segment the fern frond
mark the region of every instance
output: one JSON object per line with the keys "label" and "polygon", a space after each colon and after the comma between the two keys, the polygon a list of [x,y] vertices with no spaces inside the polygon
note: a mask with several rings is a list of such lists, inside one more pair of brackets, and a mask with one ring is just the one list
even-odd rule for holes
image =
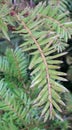
{"label": "fern frond", "polygon": [[[64,38],[64,39],[67,43],[67,39],[70,37],[71,33],[70,31],[71,29],[68,25],[68,28],[66,27],[64,21],[66,17],[66,14],[65,13],[60,15],[58,15],[58,12],[57,7],[55,10],[51,10],[53,9],[49,7],[46,7],[44,11],[43,9],[43,13],[42,11],[41,14],[39,14],[40,17],[45,18],[46,18],[47,25],[48,23],[51,27],[52,25],[52,30],[53,30],[58,34],[60,38]],[[72,27],[72,22],[71,25]],[[45,13],[46,11],[46,15]],[[64,17],[64,15],[65,15],[65,16]],[[70,23],[69,24],[70,26]]]}
{"label": "fern frond", "polygon": [[[63,13],[59,14],[58,8],[54,9],[51,9],[53,8],[49,6],[45,7],[42,5],[38,5],[32,12],[31,10],[32,15],[31,13],[27,18],[24,18],[24,21],[27,25],[35,37],[37,39],[44,43],[43,39],[45,38],[51,41],[51,43],[54,43],[56,45],[60,45],[61,48],[63,46],[64,48],[64,42],[67,42],[67,39],[71,37],[72,31],[71,26],[72,28],[72,22],[70,22],[70,19],[69,21],[66,15],[68,14]],[[25,29],[23,29],[22,25],[20,30],[19,28],[19,30],[15,33],[22,33],[27,34],[26,36],[25,34],[26,38],[27,40],[27,36],[29,38],[27,33],[27,30]],[[20,18],[16,18],[21,21],[21,20],[23,21],[23,19],[21,15]],[[33,43],[31,39],[28,40],[30,41],[28,42]],[[44,37],[45,35],[47,37]],[[23,22],[22,23],[23,26]],[[41,32],[40,30],[41,28]],[[36,36],[35,34],[36,32]],[[35,19],[37,20],[34,20]],[[44,36],[43,35],[44,33]]]}
{"label": "fern frond", "polygon": [[4,6],[0,5],[0,10],[1,8],[0,13],[0,31],[2,31],[7,40],[8,39],[10,41],[8,34],[7,21],[6,23],[7,18],[6,18],[9,13],[10,10],[9,10],[7,5],[2,5]]}
{"label": "fern frond", "polygon": [[71,16],[72,14],[72,1],[70,0],[61,0],[60,3],[60,10],[65,12],[66,11],[68,10]]}
{"label": "fern frond", "polygon": [[0,34],[2,32],[3,33],[2,38],[4,38],[8,40],[9,41],[10,41],[9,32],[11,30],[8,30],[9,24],[11,26],[15,26],[15,20],[10,14],[10,13],[12,9],[13,8],[8,7],[10,6],[6,4],[1,4],[0,2]]}
{"label": "fern frond", "polygon": [[71,7],[72,3],[71,0],[49,0],[49,5],[53,6],[54,7],[58,6],[59,10],[60,11],[64,12],[67,11],[68,8]]}
{"label": "fern frond", "polygon": [[6,122],[2,120],[0,120],[0,129],[3,130],[10,130],[8,129],[13,130],[19,130],[17,126],[15,126],[12,120],[8,122]]}
{"label": "fern frond", "polygon": [[[51,10],[53,9],[49,6],[45,8],[44,6],[39,6],[35,8],[35,12],[30,15],[26,18],[25,18],[22,16],[16,15],[16,17],[21,24],[20,29],[15,32],[21,34],[24,38],[24,43],[20,46],[24,49],[22,50],[25,51],[29,53],[30,56],[31,54],[31,62],[29,68],[30,69],[32,70],[31,74],[32,78],[31,88],[34,87],[38,87],[40,92],[37,98],[34,103],[34,106],[43,106],[42,115],[44,115],[44,121],[46,121],[50,115],[50,118],[52,118],[55,116],[57,116],[56,111],[57,110],[61,112],[62,111],[60,107],[59,108],[59,104],[64,105],[65,105],[62,101],[59,95],[58,88],[60,91],[61,92],[67,92],[67,89],[60,85],[61,84],[56,82],[59,81],[66,81],[66,79],[64,77],[66,74],[62,72],[59,72],[58,67],[59,69],[59,65],[61,62],[61,61],[57,59],[65,54],[66,53],[57,54],[57,50],[54,48],[53,43],[55,43],[55,39],[57,41],[61,39],[62,40],[67,41],[67,40],[70,35],[70,31],[68,31],[72,29],[68,26],[68,29],[64,24],[64,15],[58,15],[58,11],[56,10]],[[37,18],[35,22],[34,18]],[[71,25],[72,27],[72,23],[70,23]],[[34,16],[33,18],[31,17]],[[36,12],[36,16],[35,14]],[[29,20],[30,18],[30,22]],[[40,19],[40,23],[39,21]]]}
{"label": "fern frond", "polygon": [[28,100],[26,94],[23,93],[23,95],[21,90],[21,94],[18,89],[18,91],[16,90],[17,95],[11,92],[11,90],[10,90],[8,85],[4,80],[0,80],[0,110],[5,111],[7,111],[7,114],[10,120],[10,117],[13,121],[14,119],[17,124],[19,121],[22,125],[23,123],[26,128],[27,126],[26,122],[27,123],[30,123],[27,121],[31,121],[29,119],[30,115],[29,114],[31,110],[30,107],[31,102],[29,98]]}
{"label": "fern frond", "polygon": [[25,82],[27,78],[27,73],[28,61],[26,60],[26,56],[24,56],[24,53],[22,53],[21,49],[17,48],[16,47],[15,51],[11,50],[12,49],[7,49],[6,54],[6,56],[2,57],[0,57],[0,71],[4,73],[5,76],[11,78],[12,79],[14,77],[19,80],[19,81],[24,79]]}

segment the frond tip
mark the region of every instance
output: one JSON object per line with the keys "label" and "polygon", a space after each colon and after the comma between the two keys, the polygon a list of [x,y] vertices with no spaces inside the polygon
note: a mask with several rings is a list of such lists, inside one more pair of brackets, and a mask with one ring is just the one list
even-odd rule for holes
{"label": "frond tip", "polygon": [[[38,96],[35,100],[34,102],[34,106],[43,107],[42,113],[41,116],[44,116],[44,121],[46,121],[49,117],[50,115],[50,119],[54,118],[56,115],[56,114],[55,110],[59,110],[57,111],[62,112],[61,107],[60,109],[59,104],[66,106],[65,105],[63,101],[62,102],[60,95],[59,97],[59,93],[64,92],[68,92],[68,91],[64,86],[57,82],[58,80],[65,81],[67,80],[61,76],[63,75],[64,76],[67,74],[60,72],[58,72],[60,71],[55,68],[56,64],[58,68],[58,62],[61,62],[57,60],[56,61],[56,62],[52,60],[51,56],[49,57],[48,55],[47,58],[45,57],[46,58],[48,71],[47,71],[46,70],[45,66],[46,67],[43,62],[44,61],[39,60],[42,61],[36,64],[35,60],[37,61],[38,57],[36,57],[36,59],[32,59],[32,62],[30,64],[30,69],[31,67],[35,69],[33,70],[31,76],[32,74],[34,78],[32,82],[31,87],[35,87],[35,86],[39,88],[39,92],[40,91]],[[49,77],[46,76],[47,72]],[[51,67],[53,64],[53,68]],[[50,62],[51,60],[52,62],[52,63]],[[47,60],[48,57],[48,62]],[[50,79],[47,79],[48,78]]]}

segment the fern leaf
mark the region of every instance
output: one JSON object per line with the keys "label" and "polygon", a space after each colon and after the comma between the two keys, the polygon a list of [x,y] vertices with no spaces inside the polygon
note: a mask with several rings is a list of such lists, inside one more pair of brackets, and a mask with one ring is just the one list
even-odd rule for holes
{"label": "fern leaf", "polygon": [[[37,29],[31,28],[30,29],[31,24],[34,23],[34,20],[29,22],[30,21],[25,21],[24,18],[18,15],[16,15],[16,17],[21,24],[22,26],[22,31],[20,28],[20,32],[18,31],[16,32],[21,33],[23,33],[23,29],[24,31],[24,36],[23,34],[20,34],[24,37],[25,41],[23,45],[21,46],[23,49],[23,51],[25,51],[32,55],[32,59],[29,68],[32,69],[31,75],[32,77],[31,89],[33,87],[38,87],[40,91],[40,92],[37,98],[34,102],[34,106],[42,106],[44,111],[44,108],[46,111],[46,113],[43,112],[42,111],[42,116],[44,113],[45,121],[50,115],[50,118],[52,118],[57,115],[56,114],[55,110],[62,111],[58,104],[60,104],[64,105],[64,104],[58,95],[59,91],[62,92],[66,92],[67,91],[63,86],[56,82],[57,81],[67,81],[64,77],[66,74],[62,72],[60,72],[55,68],[52,67],[52,65],[57,65],[57,66],[62,62],[58,60],[58,58],[65,54],[67,53],[65,53],[57,54],[55,48],[51,46],[53,44],[54,40],[54,36],[56,33],[58,34],[56,38],[57,41],[59,36],[61,40],[62,39],[65,39],[63,40],[67,41],[69,35],[68,32],[67,28],[63,25],[63,19],[57,20],[59,19],[59,15],[56,13],[59,11],[55,10],[55,13],[50,6],[49,6],[45,8],[43,7],[40,13],[40,9],[39,11],[36,15],[39,17],[36,22],[38,22],[38,24],[36,24],[33,26]],[[42,24],[46,26],[47,25],[51,27],[52,25],[52,28],[48,28],[44,27],[45,36],[44,34],[39,32],[44,32],[43,31],[42,27],[38,25],[39,23],[39,19],[43,19]],[[47,28],[49,32],[48,38],[47,35]],[[49,107],[45,108],[47,106],[45,105],[49,103]],[[55,95],[58,99],[58,100],[55,99]],[[41,41],[42,39],[43,43],[43,45]],[[58,91],[58,93],[54,92],[57,91]],[[38,36],[38,31],[39,33],[39,35]],[[47,37],[48,41],[46,39]],[[45,14],[44,16],[42,15]],[[45,21],[46,19],[46,23]],[[36,26],[38,27],[36,28],[37,27],[34,26]],[[59,90],[58,89],[59,86]],[[61,15],[60,16],[61,18]],[[30,26],[29,25],[30,23]],[[53,68],[50,68],[51,67]]]}
{"label": "fern leaf", "polygon": [[18,49],[18,48],[14,51],[10,49],[7,49],[6,54],[6,56],[4,57],[0,57],[0,71],[4,73],[6,75],[8,76],[6,77],[15,77],[19,80],[22,79],[26,80],[27,74],[27,69],[28,63],[25,56],[24,55],[21,50],[22,49]]}

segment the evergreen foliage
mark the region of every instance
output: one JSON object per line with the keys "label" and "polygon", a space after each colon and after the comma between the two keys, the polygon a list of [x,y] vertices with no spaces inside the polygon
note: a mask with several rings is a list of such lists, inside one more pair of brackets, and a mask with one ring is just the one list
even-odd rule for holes
{"label": "evergreen foliage", "polygon": [[[9,42],[10,40],[9,34],[10,35],[12,35],[12,32],[16,37],[16,33],[18,37],[22,38],[22,42],[20,46],[15,48],[7,48],[5,54],[6,55],[0,56],[0,116],[0,129],[3,130],[13,129],[16,130],[42,130],[44,129],[40,127],[40,120],[44,120],[45,123],[48,119],[60,118],[58,119],[63,120],[59,115],[59,112],[62,112],[61,105],[65,106],[65,104],[62,100],[61,95],[62,94],[69,91],[61,84],[61,81],[67,81],[66,77],[65,79],[66,74],[60,71],[61,57],[66,54],[65,49],[67,46],[67,41],[69,37],[70,39],[72,32],[72,23],[70,19],[69,14],[65,12],[59,11],[59,8],[54,8],[54,7],[50,5],[46,6],[45,4],[40,4],[30,10],[27,8],[21,12],[15,12],[15,10],[11,10],[14,12],[10,12],[11,8],[5,5],[3,5],[3,9],[8,10],[8,11],[4,13],[4,11],[1,6],[0,15],[1,13],[0,20],[1,18],[0,27],[0,31],[2,38],[6,38]],[[15,26],[15,30],[12,30],[11,34],[7,27],[10,26]],[[13,16],[10,15],[13,13]],[[4,35],[2,36],[2,32]],[[25,14],[28,13],[27,15]]]}

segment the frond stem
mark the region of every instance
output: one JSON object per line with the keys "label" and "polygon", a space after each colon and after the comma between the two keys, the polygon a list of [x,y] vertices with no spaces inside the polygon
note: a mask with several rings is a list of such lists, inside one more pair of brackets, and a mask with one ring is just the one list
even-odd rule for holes
{"label": "frond stem", "polygon": [[67,32],[67,30],[63,24],[62,24],[58,21],[52,17],[48,16],[46,16],[39,14],[39,17],[50,19],[52,22],[53,20],[53,24],[55,22],[58,26],[62,28]]}
{"label": "frond stem", "polygon": [[32,33],[25,23],[19,16],[20,15],[16,15],[16,18],[19,19],[17,20],[21,22],[24,27],[28,32],[35,43],[39,51],[41,56],[46,68],[46,77],[48,85],[48,87],[49,99],[48,99],[50,103],[50,117],[52,117],[52,112],[53,108],[52,101],[51,90],[50,77],[48,71],[49,73],[48,69],[48,65],[46,59],[42,50],[36,39],[33,35]]}

